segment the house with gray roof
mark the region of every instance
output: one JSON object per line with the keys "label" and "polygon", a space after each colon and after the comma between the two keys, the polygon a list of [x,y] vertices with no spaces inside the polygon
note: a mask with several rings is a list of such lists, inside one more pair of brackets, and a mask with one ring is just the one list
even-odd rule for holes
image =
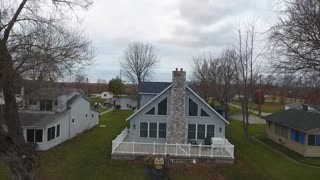
{"label": "house with gray roof", "polygon": [[81,133],[97,125],[99,121],[99,114],[97,111],[90,109],[90,101],[85,94],[80,91],[81,90],[66,88],[42,88],[25,97],[25,108],[19,111],[19,118],[23,132],[26,141],[34,144],[37,150],[47,150],[67,140],[72,138]]}
{"label": "house with gray roof", "polygon": [[284,111],[279,112],[263,117],[267,122],[267,127],[266,132],[268,137],[272,140],[300,154],[306,157],[320,157],[320,113],[306,109],[289,109]]}
{"label": "house with gray roof", "polygon": [[[196,93],[188,86],[186,79],[186,71],[176,69],[172,74],[172,82],[145,82],[141,84],[139,91],[141,98],[141,105],[143,106],[126,119],[130,122],[129,129],[125,129],[113,142],[112,147],[112,153],[113,157],[124,155],[129,153],[131,155],[145,155],[150,153],[165,154],[171,154],[176,156],[191,157],[222,158],[233,159],[233,150],[234,146],[225,138],[225,130],[229,123],[226,119],[210,106]],[[216,140],[220,143],[215,144]]]}

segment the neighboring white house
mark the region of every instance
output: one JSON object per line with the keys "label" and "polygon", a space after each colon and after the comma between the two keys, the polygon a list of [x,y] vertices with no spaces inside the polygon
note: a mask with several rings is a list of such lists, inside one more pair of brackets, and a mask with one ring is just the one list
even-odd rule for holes
{"label": "neighboring white house", "polygon": [[19,112],[19,117],[23,131],[24,136],[27,142],[35,143],[37,150],[47,150],[95,126],[99,123],[99,114],[97,111],[90,109],[90,101],[87,96],[77,89],[57,88],[42,88],[25,97],[26,105],[25,109]]}
{"label": "neighboring white house", "polygon": [[156,82],[148,83],[148,85],[142,85],[140,89],[141,101],[142,107],[133,114],[127,119],[130,123],[129,129],[123,131],[113,142],[112,152],[113,158],[128,158],[122,155],[132,154],[133,157],[140,155],[145,155],[149,153],[158,154],[171,154],[175,156],[181,156],[187,158],[205,157],[208,158],[220,158],[227,159],[232,161],[234,157],[234,146],[225,139],[225,134],[226,126],[230,124],[216,111],[210,106],[187,85],[185,71],[176,69],[172,75],[172,83]]}
{"label": "neighboring white house", "polygon": [[112,99],[113,97],[113,93],[109,91],[104,91],[106,92],[103,92],[99,95],[101,99]]}
{"label": "neighboring white house", "polygon": [[123,96],[117,99],[116,98],[115,106],[120,105],[120,109],[125,110],[129,110],[136,109],[137,107],[137,98],[135,96],[131,96],[130,95],[126,96]]}

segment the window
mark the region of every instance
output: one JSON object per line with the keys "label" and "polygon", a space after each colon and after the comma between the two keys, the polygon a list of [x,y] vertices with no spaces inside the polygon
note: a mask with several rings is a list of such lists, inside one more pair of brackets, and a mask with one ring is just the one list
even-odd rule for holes
{"label": "window", "polygon": [[94,118],[94,114],[92,114],[92,118]]}
{"label": "window", "polygon": [[52,100],[41,100],[40,103],[40,110],[43,111],[52,111]]}
{"label": "window", "polygon": [[305,137],[304,139],[305,134],[302,132],[292,129],[291,130],[291,134],[290,139],[297,142],[301,144],[304,144],[304,141]]}
{"label": "window", "polygon": [[86,114],[86,119],[88,116],[88,114]]}
{"label": "window", "polygon": [[198,106],[193,100],[189,98],[189,116],[198,116]]}
{"label": "window", "polygon": [[205,137],[205,125],[203,124],[198,124],[197,135],[197,139],[204,139]]}
{"label": "window", "polygon": [[72,118],[72,122],[74,125],[75,121],[75,118]]}
{"label": "window", "polygon": [[58,101],[56,99],[54,102],[55,107],[56,106],[58,105]]}
{"label": "window", "polygon": [[209,138],[214,137],[214,132],[215,126],[213,125],[207,125],[207,133],[206,137]]}
{"label": "window", "polygon": [[201,110],[201,116],[208,117],[209,115],[207,112],[202,109]]}
{"label": "window", "polygon": [[220,134],[222,132],[222,128],[220,126],[219,130]]}
{"label": "window", "polygon": [[311,146],[320,146],[320,135],[308,135],[308,145]]}
{"label": "window", "polygon": [[196,125],[194,124],[188,124],[188,139],[196,139]]}
{"label": "window", "polygon": [[157,123],[150,123],[149,136],[151,138],[157,138]]}
{"label": "window", "polygon": [[149,115],[154,115],[155,113],[155,107],[153,107],[153,108],[149,110],[146,114]]}
{"label": "window", "polygon": [[162,100],[158,105],[158,115],[167,115],[167,98],[166,98]]}
{"label": "window", "polygon": [[54,126],[50,128],[48,128],[47,135],[47,141],[49,141],[55,138],[55,133],[56,135],[55,130],[55,126]]}
{"label": "window", "polygon": [[27,142],[43,142],[43,130],[41,129],[27,129]]}
{"label": "window", "polygon": [[60,137],[60,125],[61,124],[57,125],[57,128],[56,137]]}
{"label": "window", "polygon": [[141,122],[140,125],[140,137],[148,137],[148,123]]}
{"label": "window", "polygon": [[166,123],[159,123],[159,138],[166,138]]}
{"label": "window", "polygon": [[35,133],[34,130],[35,129],[27,129],[27,142],[34,142],[34,140],[35,134],[33,133]]}
{"label": "window", "polygon": [[37,101],[32,99],[33,100],[29,100],[29,105],[37,105]]}
{"label": "window", "polygon": [[288,128],[285,127],[277,124],[275,124],[275,128],[274,130],[276,135],[277,135],[286,139],[288,139]]}

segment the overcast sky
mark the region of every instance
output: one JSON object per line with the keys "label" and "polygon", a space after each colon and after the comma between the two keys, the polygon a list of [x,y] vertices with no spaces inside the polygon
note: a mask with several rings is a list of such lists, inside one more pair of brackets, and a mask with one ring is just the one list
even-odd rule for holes
{"label": "overcast sky", "polygon": [[257,25],[258,31],[262,32],[269,28],[275,21],[274,4],[272,0],[157,0],[119,0],[113,1],[99,0],[95,0],[93,5],[85,15],[84,19],[81,25],[84,30],[86,35],[91,39],[96,50],[96,56],[94,59],[94,64],[88,67],[86,71],[91,82],[96,82],[98,78],[108,80],[119,75],[122,54],[130,42],[139,41],[147,42],[153,44],[157,50],[160,62],[154,69],[152,75],[152,81],[171,81],[171,71],[177,67],[184,68],[187,72],[187,76],[190,77],[192,70],[192,57],[209,50],[214,53],[218,53],[224,48],[231,45],[236,39],[236,29],[241,23],[245,23],[254,17],[257,19]]}

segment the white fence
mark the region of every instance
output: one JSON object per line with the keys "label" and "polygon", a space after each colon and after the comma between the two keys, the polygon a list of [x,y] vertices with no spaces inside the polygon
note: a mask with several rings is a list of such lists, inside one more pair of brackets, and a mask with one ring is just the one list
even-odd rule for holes
{"label": "white fence", "polygon": [[234,146],[226,139],[224,139],[224,143],[222,144],[203,145],[179,144],[155,143],[148,143],[126,142],[122,142],[128,134],[128,130],[124,129],[120,135],[112,142],[112,154],[120,154],[145,155],[150,153],[155,154],[163,154],[161,155],[169,154],[174,156],[191,157],[199,157],[222,158],[230,158],[234,159]]}
{"label": "white fence", "polygon": [[112,141],[112,152],[114,152],[116,148],[120,147],[119,146],[124,140],[128,135],[128,130],[126,127],[116,138],[116,139]]}

